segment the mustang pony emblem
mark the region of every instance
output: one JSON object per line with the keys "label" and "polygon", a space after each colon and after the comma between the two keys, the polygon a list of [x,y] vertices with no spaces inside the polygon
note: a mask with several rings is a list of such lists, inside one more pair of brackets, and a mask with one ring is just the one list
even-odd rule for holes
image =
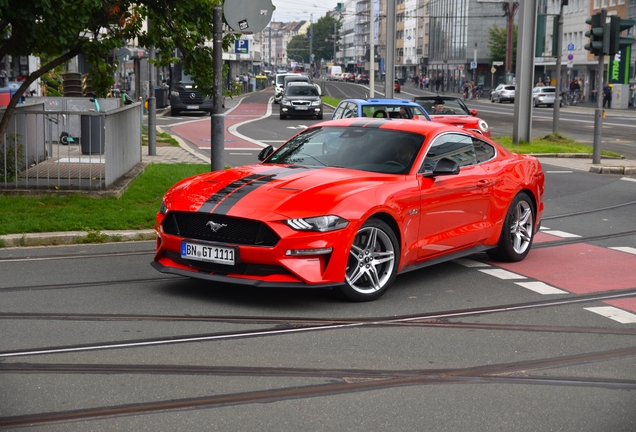
{"label": "mustang pony emblem", "polygon": [[216,223],[212,221],[208,221],[205,226],[209,226],[214,233],[215,231],[215,233],[220,229],[227,226],[226,224],[222,224]]}

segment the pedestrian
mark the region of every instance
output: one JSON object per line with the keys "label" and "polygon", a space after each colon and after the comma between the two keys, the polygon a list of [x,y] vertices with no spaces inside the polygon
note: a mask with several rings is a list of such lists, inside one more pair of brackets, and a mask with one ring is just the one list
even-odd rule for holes
{"label": "pedestrian", "polygon": [[633,88],[632,95],[631,94],[632,100],[632,106],[635,107],[636,107],[636,84]]}
{"label": "pedestrian", "polygon": [[610,85],[609,84],[605,84],[603,88],[603,108],[605,108],[607,104],[607,108],[611,108],[612,94],[612,89]]}
{"label": "pedestrian", "polygon": [[544,85],[543,81],[540,77],[535,85],[535,87],[543,87]]}

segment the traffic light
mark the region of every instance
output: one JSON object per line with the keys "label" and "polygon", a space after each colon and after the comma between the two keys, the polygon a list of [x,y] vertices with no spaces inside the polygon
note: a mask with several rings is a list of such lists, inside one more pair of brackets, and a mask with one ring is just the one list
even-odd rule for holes
{"label": "traffic light", "polygon": [[599,56],[604,54],[604,35],[605,31],[604,24],[604,11],[595,14],[584,21],[591,26],[589,30],[585,32],[585,36],[589,38],[589,43],[584,46],[584,48],[593,54]]}
{"label": "traffic light", "polygon": [[610,37],[609,50],[608,55],[614,55],[619,52],[624,48],[633,44],[635,39],[631,37],[621,37],[620,33],[625,30],[628,30],[633,27],[636,21],[632,20],[622,19],[617,16],[612,16],[610,19]]}

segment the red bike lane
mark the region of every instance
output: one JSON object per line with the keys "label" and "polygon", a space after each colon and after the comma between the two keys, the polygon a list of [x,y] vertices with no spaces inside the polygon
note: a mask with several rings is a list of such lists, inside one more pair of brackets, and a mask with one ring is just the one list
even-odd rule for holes
{"label": "red bike lane", "polygon": [[[264,116],[267,112],[268,104],[264,103],[239,102],[237,107],[224,116],[225,130],[224,145],[225,149],[261,149],[262,147],[246,139],[241,136],[230,132],[231,127],[244,122],[257,119]],[[211,145],[211,117],[205,117],[204,119],[175,125],[171,127],[171,132],[202,149],[209,149]]]}

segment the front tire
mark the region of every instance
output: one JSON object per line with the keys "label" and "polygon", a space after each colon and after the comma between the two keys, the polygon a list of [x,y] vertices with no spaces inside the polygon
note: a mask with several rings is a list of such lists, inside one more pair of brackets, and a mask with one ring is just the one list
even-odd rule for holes
{"label": "front tire", "polygon": [[501,235],[497,247],[487,251],[488,256],[496,261],[511,262],[515,262],[523,260],[529,252],[534,238],[534,230],[535,212],[533,204],[530,198],[526,193],[522,192],[516,196],[509,208],[503,225]]}
{"label": "front tire", "polygon": [[400,248],[396,237],[393,231],[386,223],[379,219],[371,218],[365,222],[356,234],[350,249],[345,276],[345,284],[340,287],[340,292],[351,301],[361,302],[374,300],[383,295],[393,282],[397,274],[400,254]]}

